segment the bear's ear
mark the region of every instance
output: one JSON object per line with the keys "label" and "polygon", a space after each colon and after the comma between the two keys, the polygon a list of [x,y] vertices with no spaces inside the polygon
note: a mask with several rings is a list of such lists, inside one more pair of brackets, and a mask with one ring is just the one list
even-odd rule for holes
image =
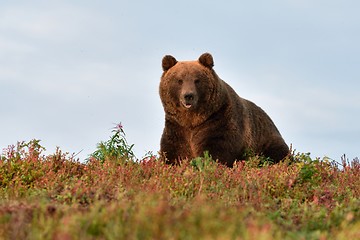
{"label": "bear's ear", "polygon": [[199,62],[204,66],[210,69],[214,66],[214,63],[212,55],[209,53],[206,53],[202,54],[199,58]]}
{"label": "bear's ear", "polygon": [[177,61],[174,57],[170,55],[167,55],[163,57],[162,62],[162,67],[164,71],[166,71],[172,67],[177,63]]}

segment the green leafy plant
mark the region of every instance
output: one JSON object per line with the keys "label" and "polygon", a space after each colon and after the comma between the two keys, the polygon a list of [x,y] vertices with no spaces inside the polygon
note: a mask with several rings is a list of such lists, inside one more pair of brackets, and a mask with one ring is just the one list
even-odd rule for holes
{"label": "green leafy plant", "polygon": [[205,151],[203,157],[197,157],[191,160],[191,161],[190,165],[194,167],[201,172],[205,170],[211,166],[211,164],[215,163],[215,162],[212,158],[208,151]]}
{"label": "green leafy plant", "polygon": [[120,123],[113,128],[112,132],[113,134],[108,141],[102,141],[97,144],[97,150],[93,152],[90,156],[91,157],[103,162],[107,160],[114,161],[119,161],[119,160],[123,162],[128,161],[132,161],[136,158],[132,149],[135,144],[129,145],[127,142],[122,124]]}

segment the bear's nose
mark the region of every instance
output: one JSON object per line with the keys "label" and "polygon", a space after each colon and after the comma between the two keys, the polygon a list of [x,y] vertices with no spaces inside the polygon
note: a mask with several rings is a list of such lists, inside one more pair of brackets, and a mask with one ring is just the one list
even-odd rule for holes
{"label": "bear's nose", "polygon": [[190,93],[188,93],[184,95],[184,99],[187,101],[192,101],[194,98],[194,94]]}

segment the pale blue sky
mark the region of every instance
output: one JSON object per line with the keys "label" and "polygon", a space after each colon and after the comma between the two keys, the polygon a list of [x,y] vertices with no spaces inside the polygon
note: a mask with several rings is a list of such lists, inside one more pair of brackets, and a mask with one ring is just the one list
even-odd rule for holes
{"label": "pale blue sky", "polygon": [[113,123],[122,122],[129,142],[135,144],[135,153],[139,159],[148,151],[157,152],[164,123],[164,115],[158,92],[158,86],[161,73],[161,59],[166,54],[171,54],[179,60],[195,60],[204,52],[212,53],[218,75],[232,86],[239,95],[254,102],[265,110],[274,121],[288,144],[302,152],[311,152],[313,157],[327,156],[338,161],[345,152],[350,159],[360,155],[360,44],[360,2],[353,0],[280,0],[258,1],[95,1],[68,1],[9,1],[0,3],[0,149],[23,140],[39,139],[51,154],[57,145],[64,151],[72,153],[82,152],[78,155],[82,161],[93,151],[99,141],[108,139]]}

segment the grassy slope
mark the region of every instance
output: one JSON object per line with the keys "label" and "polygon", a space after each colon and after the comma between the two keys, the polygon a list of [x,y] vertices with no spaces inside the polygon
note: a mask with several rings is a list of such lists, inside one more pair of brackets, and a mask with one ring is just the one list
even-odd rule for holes
{"label": "grassy slope", "polygon": [[290,165],[284,163],[258,168],[256,158],[248,162],[239,162],[232,170],[212,161],[208,158],[198,159],[180,166],[168,166],[151,157],[139,163],[127,162],[122,159],[107,159],[103,163],[93,160],[85,164],[74,161],[69,156],[58,151],[52,155],[41,156],[41,146],[34,144],[26,147],[9,149],[4,153],[0,162],[0,239],[347,239],[360,239],[360,165],[358,160],[354,160],[341,170],[331,164],[318,161],[312,161],[305,155],[297,156],[298,161]]}

